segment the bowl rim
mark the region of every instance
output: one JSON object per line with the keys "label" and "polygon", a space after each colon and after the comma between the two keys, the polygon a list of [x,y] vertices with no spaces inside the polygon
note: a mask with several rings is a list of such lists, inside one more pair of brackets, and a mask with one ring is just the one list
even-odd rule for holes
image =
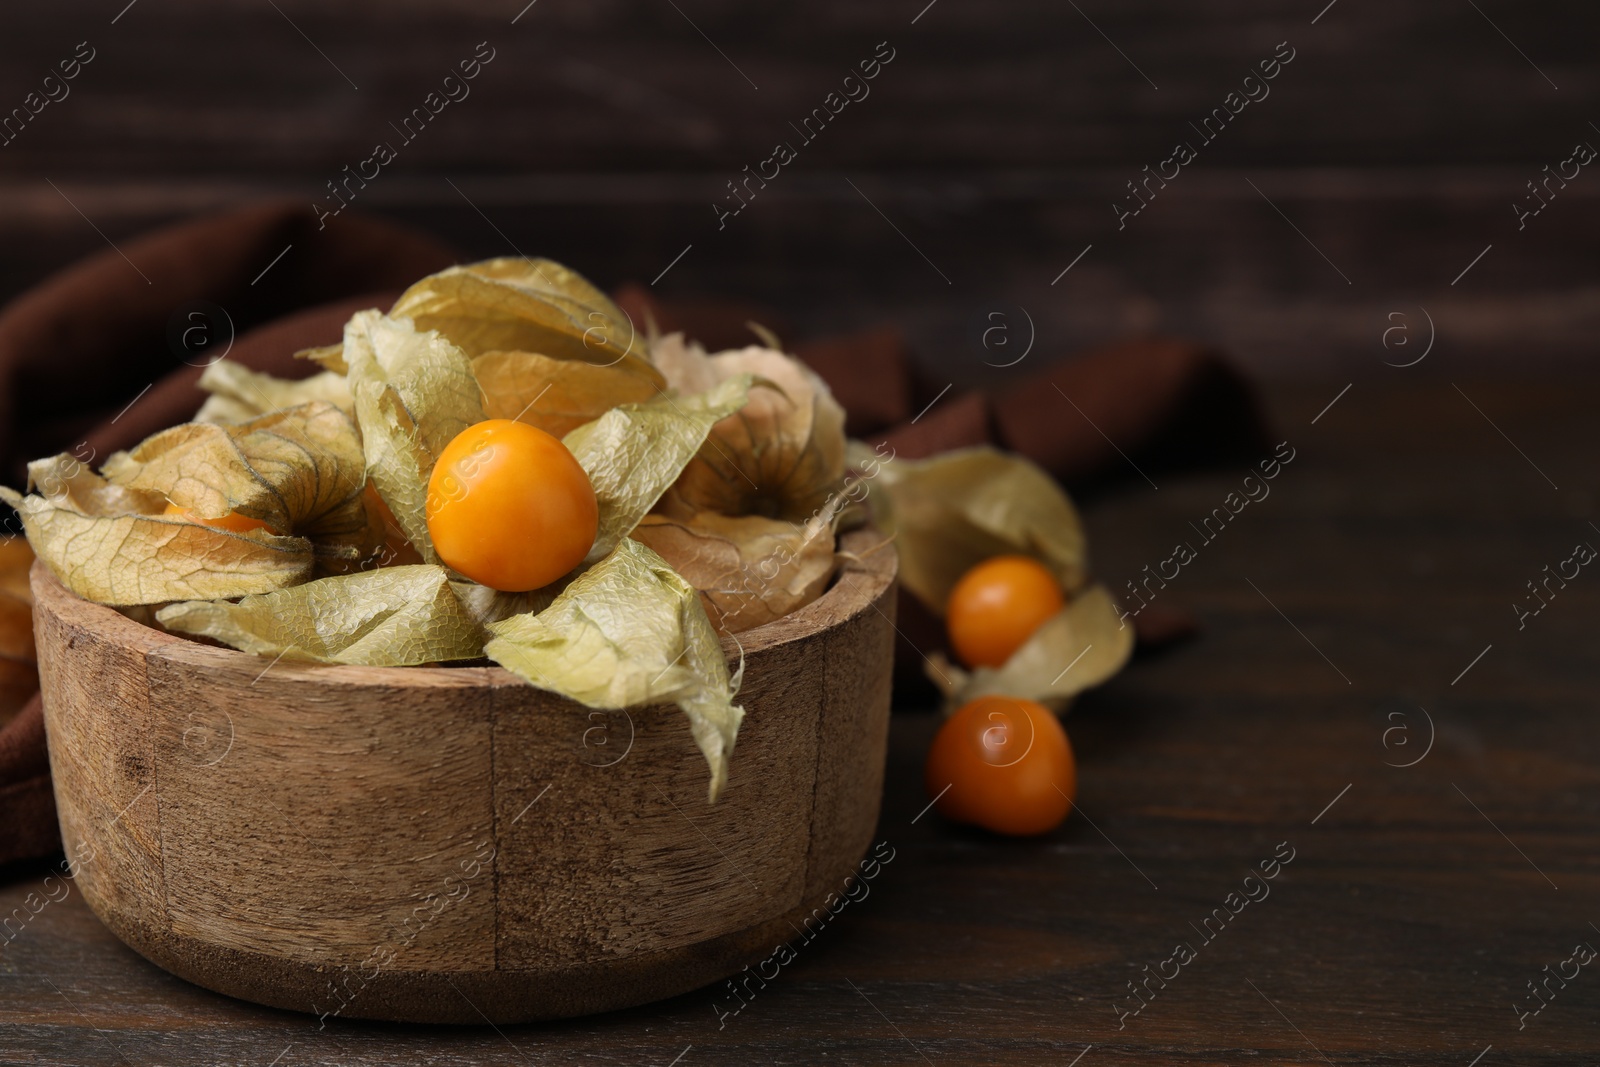
{"label": "bowl rim", "polygon": [[[818,598],[787,615],[742,632],[721,637],[724,655],[731,662],[824,632],[872,607],[897,576],[898,557],[890,538],[869,525],[846,532],[838,538],[839,567],[830,586]],[[80,597],[65,586],[42,560],[36,558],[29,575],[36,608],[78,625],[121,646],[145,652],[179,652],[190,663],[228,673],[253,670],[265,657],[227,647],[207,644],[157,629],[124,615],[116,608]],[[469,687],[526,686],[532,684],[498,664],[465,667],[379,666],[281,661],[273,669],[280,679],[400,687]]]}

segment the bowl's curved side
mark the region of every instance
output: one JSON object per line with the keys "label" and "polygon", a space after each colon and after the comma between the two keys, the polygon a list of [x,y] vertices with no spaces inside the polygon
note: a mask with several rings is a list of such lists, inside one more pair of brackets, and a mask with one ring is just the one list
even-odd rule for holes
{"label": "bowl's curved side", "polygon": [[[881,792],[892,650],[894,553],[862,530],[842,544],[854,557],[830,592],[796,614],[745,634],[747,716],[722,802],[705,806],[706,767],[675,707],[597,713],[528,686],[498,668],[386,669],[279,664],[162,634],[71,595],[40,567],[35,573],[41,678],[63,836],[88,902],[119,936],[174,973],[230,994],[316,1013],[423,1021],[510,1021],[602,1010],[675,994],[730,972],[841,884],[870,843]],[[452,981],[476,1006],[445,996]]]}
{"label": "bowl's curved side", "polygon": [[389,968],[316,968],[277,956],[227,947],[113,914],[101,918],[122,941],[171,973],[212,990],[262,1004],[317,1015],[319,1022],[340,1018],[435,1024],[530,1023],[623,1009],[706,988],[706,1006],[718,1016],[737,1012],[815,938],[840,909],[832,890],[774,918],[683,948],[647,952],[573,967],[532,970],[414,970],[396,964]]}

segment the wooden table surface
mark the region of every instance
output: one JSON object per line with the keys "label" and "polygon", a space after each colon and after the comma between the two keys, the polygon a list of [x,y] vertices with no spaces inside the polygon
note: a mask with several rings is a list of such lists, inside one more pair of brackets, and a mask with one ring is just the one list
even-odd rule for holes
{"label": "wooden table surface", "polygon": [[[920,768],[936,719],[910,710],[895,716],[880,836],[895,852],[876,880],[739,1013],[718,1018],[734,1001],[715,988],[617,1014],[538,1027],[419,1028],[315,1019],[232,1001],[168,976],[119,944],[74,895],[49,905],[0,943],[0,1062],[8,1064],[592,1064],[597,1065],[1282,1063],[1479,1064],[1591,1062],[1600,1027],[1600,975],[1569,961],[1580,943],[1600,944],[1600,727],[1594,726],[1600,574],[1587,567],[1521,622],[1512,604],[1534,605],[1525,586],[1599,538],[1595,383],[1550,387],[1426,379],[1374,362],[1357,380],[1272,393],[1274,420],[1296,458],[1159,596],[1202,616],[1203,637],[1142,661],[1080,703],[1067,721],[1079,757],[1081,813],[1041,840],[1006,841],[952,827],[925,809]],[[1088,512],[1097,573],[1115,588],[1157,563],[1243,478],[1244,470],[1132,480]],[[1140,1010],[1127,984],[1163,969],[1181,941],[1193,954]],[[9,870],[0,896],[0,916],[39,890],[44,870]],[[1245,881],[1264,861],[1293,854],[1270,882]]]}

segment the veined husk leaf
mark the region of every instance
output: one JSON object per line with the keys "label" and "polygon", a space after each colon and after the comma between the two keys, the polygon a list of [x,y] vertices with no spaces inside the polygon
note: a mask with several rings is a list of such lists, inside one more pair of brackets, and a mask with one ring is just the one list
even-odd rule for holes
{"label": "veined husk leaf", "polygon": [[832,505],[803,524],[756,516],[725,516],[707,511],[685,520],[648,514],[630,536],[653,549],[698,590],[709,616],[720,633],[737,633],[783,617],[816,599],[825,591],[839,566],[835,546],[835,521],[840,509]]}
{"label": "veined husk leaf", "polygon": [[[382,528],[361,497],[364,481],[359,440],[351,419],[332,405],[315,401],[236,425],[186,424],[153,435],[134,449],[109,457],[101,477],[67,454],[34,462],[29,469],[30,496],[0,491],[20,511],[35,551],[66,586],[85,598],[119,606],[243,596],[299,584],[316,573],[353,568],[382,544]],[[204,520],[235,514],[262,521],[271,529],[236,533],[162,514],[169,502]]]}
{"label": "veined husk leaf", "polygon": [[345,374],[325,371],[301,380],[286,380],[252,370],[241,364],[224,359],[208,365],[197,384],[211,394],[195,417],[195,422],[232,423],[243,422],[259,416],[312,401],[325,401],[350,414],[353,404]]}
{"label": "veined husk leaf", "polygon": [[371,480],[408,539],[426,563],[439,562],[426,528],[426,488],[438,455],[457,434],[485,418],[478,386],[466,353],[436,332],[419,330],[408,320],[388,317],[375,310],[358,312],[345,326],[343,355],[349,366],[349,379],[367,467]]}
{"label": "veined husk leaf", "polygon": [[925,666],[927,675],[944,692],[947,712],[983,695],[1003,695],[1034,700],[1061,711],[1077,693],[1106,681],[1122,668],[1134,649],[1134,628],[1121,620],[1113,599],[1103,586],[1096,584],[1079,589],[1060,612],[1047,621],[999,668],[980,667],[970,673],[953,664],[937,652]]}
{"label": "veined husk leaf", "polygon": [[[899,459],[879,464],[867,498],[878,527],[894,537],[900,560],[899,581],[932,611],[942,617],[952,587],[974,565],[998,554],[1020,554],[1036,558],[1055,573],[1070,601],[1087,577],[1086,541],[1077,511],[1056,482],[1044,471],[1024,458],[986,446],[954,450],[921,460]],[[877,458],[859,443],[852,452],[865,461]]]}
{"label": "veined husk leaf", "polygon": [[315,362],[326,371],[341,375],[347,375],[348,367],[343,354],[343,341],[332,345],[315,347],[299,350],[294,353],[295,358]]}
{"label": "veined husk leaf", "polygon": [[168,605],[157,612],[156,619],[170,630],[208,637],[246,652],[288,660],[380,666],[404,666],[482,657],[484,631],[458,598],[448,572],[436,564],[388,567],[327,578],[237,601],[192,601]]}
{"label": "veined husk leaf", "polygon": [[7,487],[0,487],[0,496],[18,510],[35,553],[65,586],[81,597],[118,607],[193,598],[232,597],[294,585],[310,578],[315,564],[308,538],[277,537],[262,531],[237,534],[161,515],[167,501],[160,493],[135,491],[110,483],[71,456],[64,454],[29,464],[29,488],[42,490],[25,496]]}
{"label": "veined husk leaf", "polygon": [[599,504],[599,533],[585,561],[594,562],[611,553],[669,488],[702,446],[713,426],[745,405],[751,394],[751,381],[747,375],[726,379],[704,394],[674,397],[666,392],[645,403],[622,405],[568,433],[562,440],[589,476]]}
{"label": "veined husk leaf", "polygon": [[612,553],[578,576],[540,613],[519,615],[491,625],[485,654],[532,684],[594,708],[610,709],[674,702],[689,719],[692,736],[712,769],[708,799],[715,801],[726,782],[728,763],[744,712],[733,700],[739,678],[730,676],[718,637],[693,587],[656,553],[631,538],[623,538]]}
{"label": "veined husk leaf", "polygon": [[722,420],[662,502],[662,512],[686,518],[704,510],[726,515],[759,515],[802,523],[817,512],[841,486],[845,473],[846,441],[844,430],[845,413],[821,378],[795,358],[776,350],[754,346],[708,356],[698,345],[686,343],[680,333],[656,339],[651,354],[672,387],[681,392],[698,392],[735,376],[749,376],[764,387],[752,392],[749,404],[735,416]]}
{"label": "veined husk leaf", "polygon": [[101,471],[112,483],[137,492],[154,493],[200,517],[213,519],[234,513],[264,522],[274,531],[313,538],[328,556],[358,561],[381,544],[381,530],[362,497],[365,484],[360,438],[349,416],[326,401],[313,401],[234,424],[188,423],[159,432],[128,451],[109,456]]}
{"label": "veined husk leaf", "polygon": [[472,367],[483,394],[486,417],[512,419],[529,424],[559,438],[621,404],[645,403],[662,392],[655,378],[638,374],[620,366],[602,366],[571,359],[562,360],[534,353],[490,351],[472,359]]}
{"label": "veined husk leaf", "polygon": [[647,358],[645,339],[637,334],[628,318],[608,297],[576,272],[552,260],[505,257],[451,268],[422,279],[404,292],[389,314],[412,319],[420,330],[437,330],[473,357],[493,351],[519,351],[602,366],[615,366],[665,385]]}
{"label": "veined husk leaf", "polygon": [[458,599],[469,615],[485,630],[483,637],[488,638],[487,627],[491,624],[518,615],[541,612],[550,604],[566,583],[563,579],[541,588],[524,592],[505,592],[468,581],[456,580],[454,587]]}

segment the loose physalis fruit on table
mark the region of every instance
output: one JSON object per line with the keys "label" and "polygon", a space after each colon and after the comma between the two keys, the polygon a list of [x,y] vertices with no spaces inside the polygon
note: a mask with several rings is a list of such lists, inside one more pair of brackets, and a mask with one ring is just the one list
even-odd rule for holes
{"label": "loose physalis fruit on table", "polygon": [[537,428],[508,419],[491,419],[473,425],[453,438],[440,455],[429,480],[426,507],[428,532],[441,561],[479,584],[507,592],[524,592],[544,587],[580,565],[596,540],[599,516],[596,496],[588,475],[562,441]]}
{"label": "loose physalis fruit on table", "polygon": [[969,668],[1002,666],[1028,640],[1041,625],[1061,610],[1065,602],[1059,582],[1049,569],[1032,558],[1016,555],[999,555],[971,568],[953,588],[945,611],[949,638],[954,652]]}
{"label": "loose physalis fruit on table", "polygon": [[924,781],[941,814],[954,821],[977,825],[1001,834],[1020,836],[1042,834],[1058,826],[1071,811],[1076,793],[1075,761],[1067,734],[1052,711],[1033,701],[1003,696],[985,696],[964,705],[942,724],[929,752]]}
{"label": "loose physalis fruit on table", "polygon": [[[1134,634],[1105,587],[1090,581],[1084,530],[1072,502],[1048,473],[1026,459],[987,446],[957,450],[922,459],[901,458],[875,465],[869,449],[853,444],[851,464],[859,471],[874,470],[867,502],[875,525],[893,538],[900,559],[900,587],[936,615],[949,617],[953,649],[969,666],[959,666],[935,650],[923,657],[929,678],[941,689],[948,710],[984,696],[999,695],[1039,701],[1060,712],[1082,691],[1105,682],[1122,668],[1133,650]],[[1007,594],[1002,607],[991,611],[988,596],[953,596],[960,585],[989,586],[986,565],[998,558],[1026,557],[1051,580],[1020,576],[995,582]]]}

